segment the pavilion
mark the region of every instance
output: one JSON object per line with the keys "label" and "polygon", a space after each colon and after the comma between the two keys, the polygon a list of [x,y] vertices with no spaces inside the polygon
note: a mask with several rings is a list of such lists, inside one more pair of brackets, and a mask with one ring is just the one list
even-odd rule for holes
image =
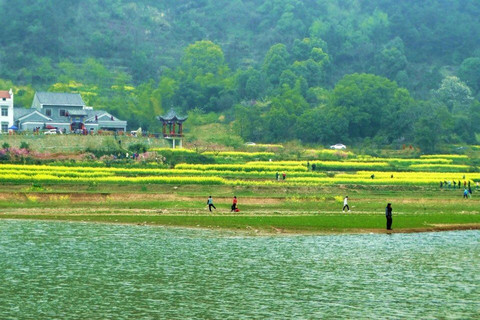
{"label": "pavilion", "polygon": [[158,120],[162,122],[163,126],[162,132],[165,139],[172,140],[172,148],[175,149],[177,140],[178,140],[178,146],[182,149],[183,136],[184,138],[183,131],[183,123],[188,117],[182,117],[177,114],[173,109],[170,109],[168,113],[165,115],[157,117]]}

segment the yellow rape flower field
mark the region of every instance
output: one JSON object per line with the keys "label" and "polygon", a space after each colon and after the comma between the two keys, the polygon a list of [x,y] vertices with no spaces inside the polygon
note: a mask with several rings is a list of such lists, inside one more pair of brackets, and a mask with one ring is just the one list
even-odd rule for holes
{"label": "yellow rape flower field", "polygon": [[[276,158],[273,152],[231,152],[204,153],[221,162],[208,164],[180,163],[170,167],[160,164],[130,167],[120,166],[110,167],[85,163],[71,163],[67,165],[0,164],[1,195],[0,200],[1,218],[71,220],[236,229],[244,232],[267,233],[384,232],[384,212],[386,203],[391,202],[394,208],[395,232],[435,231],[457,229],[480,229],[480,203],[478,199],[480,172],[467,158],[445,155],[412,159],[363,157],[341,160],[250,160],[258,158]],[[210,194],[214,198],[218,210],[211,212],[206,210],[206,199]],[[230,206],[234,194],[238,197],[240,212],[231,212]],[[342,212],[344,198],[348,195],[351,212]],[[192,150],[174,151],[177,154],[194,154]],[[221,163],[226,159],[237,159],[232,163]]]}

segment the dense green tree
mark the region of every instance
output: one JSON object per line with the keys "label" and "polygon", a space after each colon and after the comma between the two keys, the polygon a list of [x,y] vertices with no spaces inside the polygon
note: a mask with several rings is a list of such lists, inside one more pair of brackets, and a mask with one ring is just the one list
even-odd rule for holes
{"label": "dense green tree", "polygon": [[270,82],[275,85],[279,83],[281,73],[287,68],[287,62],[289,59],[289,54],[284,44],[277,44],[272,46],[266,54],[263,64],[263,70],[267,77]]}
{"label": "dense green tree", "polygon": [[464,60],[460,66],[458,74],[461,80],[465,82],[474,92],[474,93],[478,93],[480,89],[480,57],[472,57]]}
{"label": "dense green tree", "polygon": [[398,107],[395,102],[396,93],[399,89],[397,85],[385,78],[368,74],[353,74],[345,77],[337,83],[333,92],[333,105],[337,107],[345,107],[348,113],[349,128],[348,131],[350,137],[372,137],[381,129],[389,125],[390,120],[389,115],[397,111]]}
{"label": "dense green tree", "polygon": [[448,107],[449,111],[455,113],[464,112],[469,109],[470,105],[473,100],[472,94],[470,89],[465,83],[461,82],[459,78],[453,76],[449,76],[444,79],[441,84],[438,90],[435,90],[433,93],[435,98],[440,102],[444,104]]}
{"label": "dense green tree", "polygon": [[181,62],[181,69],[188,78],[194,79],[198,77],[202,78],[209,75],[218,76],[224,75],[228,70],[221,47],[213,43],[214,42],[203,40],[205,41],[199,41],[187,47]]}

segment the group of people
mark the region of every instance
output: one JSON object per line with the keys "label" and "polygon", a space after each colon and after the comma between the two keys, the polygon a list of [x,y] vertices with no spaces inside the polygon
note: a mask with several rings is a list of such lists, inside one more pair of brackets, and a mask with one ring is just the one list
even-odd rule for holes
{"label": "group of people", "polygon": [[[387,222],[386,229],[388,230],[392,230],[392,214],[393,210],[390,202],[389,204],[388,202],[385,213]],[[350,208],[348,204],[348,196],[345,196],[343,204],[343,208],[342,210],[344,213],[346,208],[350,213]]]}
{"label": "group of people", "polygon": [[[231,212],[238,212],[240,211],[237,206],[238,201],[236,196],[234,196],[233,199],[231,207]],[[215,204],[214,206],[212,196],[209,196],[207,200],[207,205],[210,212],[212,212],[212,208],[214,208],[216,210]]]}
{"label": "group of people", "polygon": [[286,173],[284,172],[283,171],[281,175],[280,175],[278,171],[276,173],[276,180],[279,181],[280,179],[280,177],[282,177],[282,180],[285,180],[286,178]]}
{"label": "group of people", "polygon": [[[462,185],[460,180],[458,180],[458,184],[456,181],[449,181],[443,180],[445,181],[440,181],[440,187],[441,189],[445,188],[452,189],[450,188],[456,189],[458,185],[458,189],[461,189]],[[464,180],[463,185],[464,190],[463,193],[463,198],[467,199],[468,198],[472,196],[473,192],[473,191],[471,187],[471,182],[469,181]],[[480,187],[480,185],[478,181],[476,183],[476,190],[478,191]],[[465,175],[464,178],[465,180]]]}
{"label": "group of people", "polygon": [[315,163],[311,164],[311,165],[310,167],[310,163],[311,162],[307,161],[307,166],[308,170],[315,171],[316,171],[316,165]]}
{"label": "group of people", "polygon": [[[392,230],[392,214],[393,210],[391,204],[392,203],[388,203],[386,209],[387,229],[388,230]],[[237,203],[238,205],[238,200],[236,196],[234,196],[232,202],[231,208],[231,212],[237,212],[241,211],[238,208]],[[217,209],[214,204],[212,196],[210,195],[207,200],[207,205],[210,212],[212,212],[212,208],[216,210]],[[348,204],[348,196],[345,196],[343,204],[343,211],[344,213],[346,208],[350,213],[350,208]]]}

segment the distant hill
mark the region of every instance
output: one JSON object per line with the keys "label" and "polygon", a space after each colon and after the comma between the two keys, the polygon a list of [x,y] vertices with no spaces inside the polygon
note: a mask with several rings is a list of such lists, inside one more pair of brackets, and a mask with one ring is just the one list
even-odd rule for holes
{"label": "distant hill", "polygon": [[[11,83],[17,88],[18,102],[26,106],[34,89],[80,92],[89,105],[114,112],[120,117],[128,119],[131,126],[155,129],[157,125],[152,116],[173,106],[185,112],[193,110],[226,114],[225,121],[238,128],[240,117],[249,123],[240,125],[241,136],[246,139],[272,141],[298,138],[304,141],[333,143],[337,137],[348,137],[341,140],[372,138],[379,134],[378,130],[354,129],[360,125],[380,124],[358,110],[358,105],[383,107],[383,103],[396,104],[375,115],[387,117],[398,111],[401,104],[421,106],[421,112],[405,111],[413,124],[403,124],[397,137],[382,133],[387,142],[415,139],[415,122],[431,113],[427,108],[433,108],[440,113],[440,104],[452,118],[437,121],[443,129],[453,130],[457,136],[450,142],[475,141],[475,126],[465,131],[456,127],[477,117],[475,104],[480,92],[480,2],[476,0],[436,0],[426,1],[404,0],[167,0],[0,0],[0,8],[6,15],[0,22],[2,41],[0,48],[0,82],[4,87]],[[316,123],[338,124],[326,132],[311,133],[290,129],[274,133],[278,126],[310,123],[315,115]],[[358,101],[347,101],[342,98],[352,96],[350,89],[367,90],[369,82],[380,88],[367,97],[357,95]],[[397,90],[397,86],[408,90],[402,103],[397,99],[406,92]],[[385,96],[380,90],[391,92],[395,97]],[[251,126],[256,121],[261,121],[260,128]],[[348,76],[353,74],[361,74],[356,79]],[[396,83],[384,82],[385,78]],[[373,78],[365,74],[382,77]]]}

